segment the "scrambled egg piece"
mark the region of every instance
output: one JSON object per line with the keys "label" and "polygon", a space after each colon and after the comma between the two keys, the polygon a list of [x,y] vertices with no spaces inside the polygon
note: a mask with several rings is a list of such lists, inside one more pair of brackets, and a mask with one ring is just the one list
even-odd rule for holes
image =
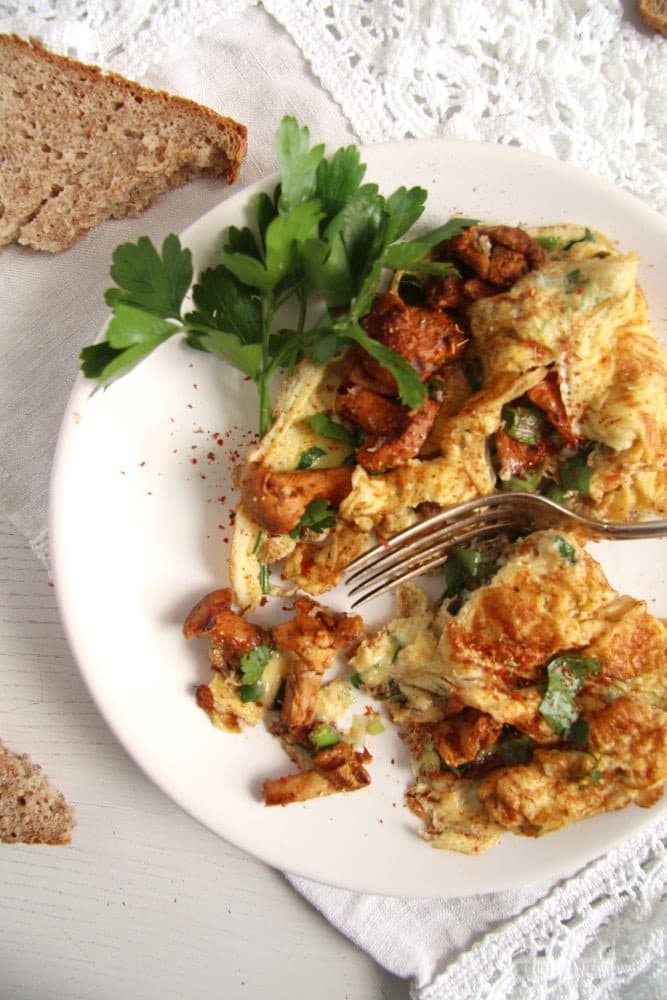
{"label": "scrambled egg piece", "polygon": [[434,846],[476,854],[494,845],[504,831],[531,836],[547,833],[596,813],[622,808],[632,802],[645,807],[659,800],[667,773],[667,630],[640,602],[617,593],[608,583],[599,565],[572,535],[543,530],[508,546],[488,582],[471,591],[461,605],[446,599],[438,610],[429,608],[424,592],[412,583],[403,588],[396,617],[360,647],[350,662],[366,690],[383,699],[411,752],[416,779],[407,796],[408,805],[425,823],[425,838]]}
{"label": "scrambled egg piece", "polygon": [[[467,306],[461,320],[469,343],[435,373],[442,386],[442,403],[419,454],[381,472],[368,471],[354,460],[354,445],[312,428],[311,417],[324,414],[341,423],[335,400],[346,375],[346,356],[319,368],[304,361],[280,392],[273,427],[248,458],[247,468],[253,465],[288,475],[315,449],[317,470],[332,470],[352,462],[333,525],[289,533],[265,529],[245,502],[239,504],[230,561],[231,582],[241,608],[257,607],[266,588],[266,567],[281,563],[288,594],[298,588],[317,595],[333,588],[346,564],[369,546],[373,534],[389,536],[424,517],[432,510],[504,488],[511,477],[511,466],[499,468],[497,452],[507,406],[528,398],[548,381],[557,386],[560,427],[566,438],[556,447],[550,444],[538,460],[528,457],[528,470],[557,483],[564,456],[579,454],[588,478],[587,486],[573,485],[567,503],[587,514],[619,520],[634,520],[651,512],[667,514],[667,363],[649,324],[645,300],[637,283],[637,255],[620,253],[603,234],[572,225],[527,231],[547,248],[539,263],[507,287],[487,290]],[[472,361],[477,365],[481,386],[469,376]],[[294,493],[287,480],[281,495],[287,502]],[[354,435],[355,427],[343,416],[343,429]]]}

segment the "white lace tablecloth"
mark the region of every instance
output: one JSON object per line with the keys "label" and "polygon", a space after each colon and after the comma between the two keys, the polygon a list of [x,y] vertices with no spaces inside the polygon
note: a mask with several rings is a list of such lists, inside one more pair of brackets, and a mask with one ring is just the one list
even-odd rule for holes
{"label": "white lace tablecloth", "polygon": [[[217,0],[98,0],[0,0],[0,30],[35,36],[57,50],[205,103],[248,124],[250,147],[240,182],[248,183],[276,169],[272,137],[283,113],[294,113],[330,150],[351,140],[365,143],[403,137],[442,136],[512,144],[574,163],[630,191],[658,211],[665,212],[667,165],[667,41],[642,26],[632,0],[439,0],[336,0]],[[425,999],[663,997],[667,972],[665,822],[560,882],[468,899],[428,900],[365,896],[292,878],[292,884],[341,930],[388,969],[410,981],[412,994]],[[0,505],[37,550],[44,543],[49,469],[57,428],[76,372],[78,351],[102,324],[111,250],[120,242],[146,233],[155,238],[184,227],[221,199],[220,186],[202,180],[166,196],[142,218],[103,225],[69,253],[48,259],[12,246],[0,258]]]}

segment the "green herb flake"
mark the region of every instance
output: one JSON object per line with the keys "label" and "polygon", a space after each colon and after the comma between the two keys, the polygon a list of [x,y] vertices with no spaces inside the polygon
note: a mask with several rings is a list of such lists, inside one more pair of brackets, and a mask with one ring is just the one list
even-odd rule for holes
{"label": "green herb flake", "polygon": [[294,538],[300,538],[305,529],[318,533],[323,533],[331,528],[336,523],[336,513],[326,500],[322,499],[314,499],[307,506],[296,528],[292,529],[289,534]]}
{"label": "green herb flake", "polygon": [[362,680],[360,672],[355,672],[349,678],[351,685],[357,689],[360,689],[362,685]]}
{"label": "green herb flake", "polygon": [[558,535],[554,539],[557,550],[562,559],[569,564],[573,564],[577,562],[575,549],[573,546],[568,540]]}
{"label": "green herb flake", "polygon": [[261,545],[263,539],[264,533],[261,528],[257,533],[253,547],[251,551],[251,555],[256,555]]}
{"label": "green herb flake", "polygon": [[564,245],[563,249],[567,251],[577,244],[585,242],[593,242],[595,239],[594,233],[587,227],[586,227],[582,236],[571,240],[566,244]]}
{"label": "green herb flake", "polygon": [[316,465],[320,458],[324,457],[327,454],[325,450],[315,446],[313,446],[303,451],[300,455],[297,466],[298,471],[308,469]]}
{"label": "green herb flake", "polygon": [[539,707],[540,713],[556,733],[563,738],[567,737],[578,716],[576,696],[583,686],[585,677],[589,674],[597,674],[601,668],[600,662],[593,658],[587,658],[575,653],[557,656],[547,664],[547,687]]}
{"label": "green herb flake", "polygon": [[580,293],[587,279],[582,276],[581,270],[577,268],[569,272],[564,279],[564,285],[566,293],[570,294],[575,293]]}

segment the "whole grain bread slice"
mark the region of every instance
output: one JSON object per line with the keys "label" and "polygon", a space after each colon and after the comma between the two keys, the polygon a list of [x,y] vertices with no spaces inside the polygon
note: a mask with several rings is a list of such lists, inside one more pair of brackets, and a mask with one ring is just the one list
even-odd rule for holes
{"label": "whole grain bread slice", "polygon": [[222,177],[230,183],[236,179],[247,148],[246,127],[190,100],[149,89],[119,76],[50,52],[35,40],[27,41],[15,35],[0,34],[0,247],[15,241],[39,250],[57,252],[71,246],[86,232],[106,219],[138,215],[162,193],[200,175]]}
{"label": "whole grain bread slice", "polygon": [[7,843],[17,843],[63,845],[70,843],[72,830],[75,823],[74,812],[63,796],[51,783],[40,765],[34,763],[27,754],[15,754],[0,742],[0,841]]}

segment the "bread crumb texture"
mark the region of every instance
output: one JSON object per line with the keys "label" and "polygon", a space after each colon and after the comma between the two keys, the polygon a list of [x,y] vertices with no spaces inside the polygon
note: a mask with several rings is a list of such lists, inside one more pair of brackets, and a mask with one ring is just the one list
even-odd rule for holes
{"label": "bread crumb texture", "polygon": [[50,52],[35,40],[27,41],[14,35],[0,34],[0,247],[15,242],[42,251],[57,252],[72,246],[83,234],[106,219],[138,215],[162,193],[199,176],[222,177],[231,184],[236,178],[247,149],[247,133],[244,125],[184,98],[148,89],[119,76]]}
{"label": "bread crumb texture", "polygon": [[0,743],[0,841],[6,843],[44,844],[61,845],[70,843],[72,830],[75,824],[74,812],[61,793],[52,785],[40,766],[32,761],[27,754],[17,755]]}

